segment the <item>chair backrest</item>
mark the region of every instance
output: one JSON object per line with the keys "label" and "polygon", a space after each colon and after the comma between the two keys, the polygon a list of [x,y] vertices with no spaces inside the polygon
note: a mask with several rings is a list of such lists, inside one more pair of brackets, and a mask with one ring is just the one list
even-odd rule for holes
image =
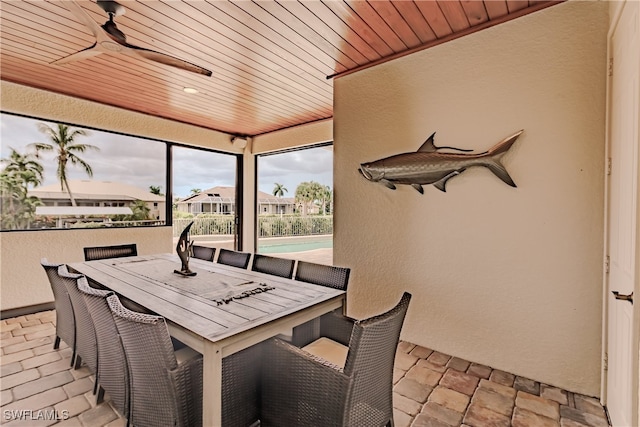
{"label": "chair backrest", "polygon": [[352,332],[344,373],[351,376],[355,373],[355,377],[350,402],[350,408],[348,412],[350,421],[347,425],[381,425],[393,418],[392,395],[393,373],[395,357],[401,330],[411,297],[409,293],[405,292],[397,305],[385,313],[366,319],[355,322]]}
{"label": "chair backrest", "polygon": [[97,260],[102,259],[123,257],[132,256],[137,256],[137,245],[134,243],[132,244],[114,245],[110,246],[88,247],[84,247],[84,255],[85,261]]}
{"label": "chair backrest", "polygon": [[123,347],[110,309],[106,299],[114,292],[89,287],[87,279],[83,277],[78,280],[78,288],[82,294],[93,322],[96,334],[98,354],[98,371],[97,380],[109,395],[115,407],[123,416],[128,417],[129,413],[129,383],[128,370]]}
{"label": "chair backrest", "polygon": [[172,381],[171,371],[175,370],[177,363],[168,329],[164,317],[140,313],[132,311],[123,306],[116,295],[109,295],[106,300],[109,306],[119,334],[121,338],[129,370],[131,407],[129,421],[134,425],[172,426],[184,425],[182,404]]}
{"label": "chair backrest", "polygon": [[222,248],[221,247],[218,257],[217,261],[218,263],[232,266],[240,268],[246,269],[249,263],[250,258],[251,254],[249,253],[239,252]]}
{"label": "chair backrest", "polygon": [[254,254],[252,267],[252,271],[255,271],[269,274],[287,278],[292,278],[294,266],[295,264],[295,260],[268,256],[259,254]]}
{"label": "chair backrest", "polygon": [[298,261],[295,277],[296,280],[312,283],[342,290],[347,290],[350,272],[350,268],[325,265],[302,261]]}
{"label": "chair backrest", "polygon": [[75,351],[75,319],[72,304],[67,291],[65,283],[58,273],[58,269],[62,264],[49,263],[46,258],[42,258],[41,263],[47,275],[54,297],[54,302],[56,313],[56,336],[63,340],[67,345]]}
{"label": "chair backrest", "polygon": [[193,245],[192,249],[193,251],[193,257],[204,260],[213,262],[216,248],[206,247],[205,246]]}
{"label": "chair backrest", "polygon": [[93,322],[82,294],[78,288],[78,281],[82,279],[86,280],[83,275],[69,273],[64,265],[58,268],[58,273],[66,288],[73,307],[76,329],[76,353],[86,364],[92,373],[96,375],[97,369],[97,363],[98,356],[96,334]]}

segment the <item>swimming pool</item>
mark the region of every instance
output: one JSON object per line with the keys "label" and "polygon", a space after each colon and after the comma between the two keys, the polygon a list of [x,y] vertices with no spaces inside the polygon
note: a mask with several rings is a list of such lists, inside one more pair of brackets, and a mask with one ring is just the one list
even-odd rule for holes
{"label": "swimming pool", "polygon": [[265,241],[267,242],[259,241],[258,246],[258,252],[263,254],[276,253],[285,253],[306,251],[311,250],[325,248],[333,248],[333,243],[332,239],[323,239],[321,240],[305,241],[295,242],[287,241],[280,243]]}

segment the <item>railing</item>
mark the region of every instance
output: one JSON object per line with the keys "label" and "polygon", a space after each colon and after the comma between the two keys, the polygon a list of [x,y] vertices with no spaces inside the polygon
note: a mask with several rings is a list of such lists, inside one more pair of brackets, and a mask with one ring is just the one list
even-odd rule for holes
{"label": "railing", "polygon": [[[333,215],[327,215],[307,216],[291,215],[260,215],[258,218],[258,237],[275,237],[296,236],[329,234],[333,234]],[[189,219],[173,219],[173,236],[178,237],[189,223],[194,221],[190,231],[191,236],[214,235],[234,235],[234,216],[230,215],[211,215],[206,217]]]}
{"label": "railing", "polygon": [[317,215],[310,216],[288,215],[280,216],[258,216],[258,237],[273,237],[296,236],[331,234],[333,233],[333,215]]}

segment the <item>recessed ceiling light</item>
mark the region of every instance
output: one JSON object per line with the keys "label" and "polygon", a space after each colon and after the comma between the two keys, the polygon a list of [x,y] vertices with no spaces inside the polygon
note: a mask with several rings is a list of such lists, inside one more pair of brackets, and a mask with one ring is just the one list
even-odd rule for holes
{"label": "recessed ceiling light", "polygon": [[194,94],[198,93],[198,90],[194,88],[189,87],[185,87],[184,86],[183,91],[190,94]]}

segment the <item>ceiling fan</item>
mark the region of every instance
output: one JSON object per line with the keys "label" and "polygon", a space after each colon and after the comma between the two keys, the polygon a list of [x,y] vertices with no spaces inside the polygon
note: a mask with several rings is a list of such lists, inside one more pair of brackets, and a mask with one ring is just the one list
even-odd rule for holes
{"label": "ceiling fan", "polygon": [[92,46],[52,62],[52,64],[63,64],[88,58],[104,52],[109,53],[118,53],[141,59],[146,59],[192,72],[208,76],[212,75],[211,71],[197,65],[163,53],[132,45],[126,42],[126,35],[117,28],[114,17],[125,14],[125,8],[115,1],[98,0],[97,4],[109,15],[108,21],[101,26],[96,23],[79,4],[74,1],[65,1],[64,5],[91,31],[96,40]]}

